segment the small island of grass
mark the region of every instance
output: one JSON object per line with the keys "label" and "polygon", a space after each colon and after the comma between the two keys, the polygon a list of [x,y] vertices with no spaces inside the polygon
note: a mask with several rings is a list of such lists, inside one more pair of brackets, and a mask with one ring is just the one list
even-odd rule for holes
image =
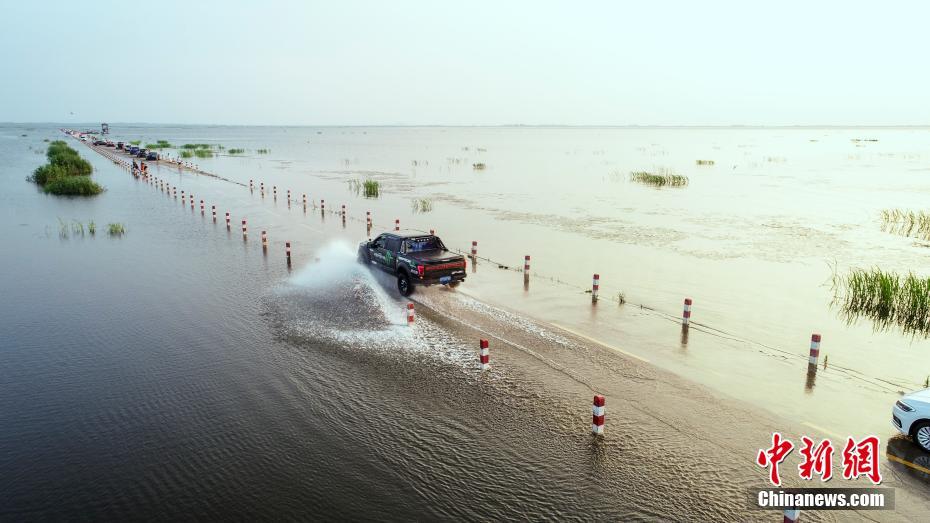
{"label": "small island of grass", "polygon": [[37,168],[27,180],[31,181],[40,185],[46,193],[58,195],[70,195],[89,196],[99,194],[105,189],[91,179],[92,166],[73,149],[68,146],[64,141],[57,140],[49,144],[47,152],[48,163]]}

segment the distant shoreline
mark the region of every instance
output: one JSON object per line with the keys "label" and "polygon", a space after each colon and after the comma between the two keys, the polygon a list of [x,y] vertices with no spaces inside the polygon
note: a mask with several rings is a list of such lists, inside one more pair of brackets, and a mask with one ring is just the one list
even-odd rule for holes
{"label": "distant shoreline", "polygon": [[[834,125],[830,124],[814,125],[570,125],[548,124],[511,124],[465,125],[443,124],[378,124],[364,125],[360,124],[338,125],[286,124],[241,124],[173,123],[119,122],[112,122],[110,127],[137,127],[196,128],[208,127],[227,128],[291,128],[336,129],[354,128],[359,129],[386,128],[425,128],[528,129],[655,129],[659,130],[696,129],[727,130],[820,130],[824,129],[839,130],[930,130],[930,124],[916,125]],[[76,128],[86,126],[92,128],[99,127],[100,122],[0,122],[0,126],[42,125],[71,127]]]}

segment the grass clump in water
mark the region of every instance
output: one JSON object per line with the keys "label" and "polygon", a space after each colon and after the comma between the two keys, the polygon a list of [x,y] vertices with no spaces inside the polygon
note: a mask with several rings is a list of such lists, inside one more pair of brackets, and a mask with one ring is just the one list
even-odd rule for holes
{"label": "grass clump in water", "polygon": [[172,148],[173,146],[166,140],[159,140],[153,144],[146,144],[145,149],[159,149]]}
{"label": "grass clump in water", "polygon": [[200,143],[186,143],[181,146],[182,149],[192,150],[199,149],[209,149],[212,147],[210,144]]}
{"label": "grass clump in water", "polygon": [[193,152],[196,157],[201,158],[211,158],[214,156],[212,151],[208,149],[204,149],[200,148],[199,149],[195,149]]}
{"label": "grass clump in water", "polygon": [[925,240],[930,240],[930,213],[922,211],[907,211],[899,209],[886,209],[881,211],[882,230],[890,233],[919,238]]}
{"label": "grass clump in water", "polygon": [[194,155],[192,151],[190,150],[181,150],[180,153],[181,158],[192,158]]}
{"label": "grass clump in water", "polygon": [[715,164],[714,160],[702,160],[698,159],[697,161],[696,159],[696,165],[703,166],[710,166],[715,165]]}
{"label": "grass clump in water", "polygon": [[37,168],[27,180],[41,185],[45,193],[60,195],[95,195],[101,193],[104,189],[89,178],[93,169],[90,163],[85,160],[73,149],[68,146],[64,141],[57,140],[50,143],[47,150],[48,163]]}
{"label": "grass clump in water", "polygon": [[905,275],[874,268],[869,270],[854,269],[844,276],[833,274],[834,304],[839,304],[843,315],[850,324],[861,316],[872,320],[876,330],[884,330],[894,326],[901,328],[903,332],[930,337],[930,278],[917,276],[911,272]]}
{"label": "grass clump in water", "polygon": [[111,236],[122,236],[126,231],[125,227],[120,223],[108,223],[108,234]]}
{"label": "grass clump in water", "polygon": [[652,173],[644,171],[631,172],[630,179],[635,182],[659,188],[666,187],[683,187],[687,185],[689,181],[686,176],[675,174],[668,170],[663,169],[656,173]]}
{"label": "grass clump in water", "polygon": [[227,150],[228,154],[234,155],[239,154],[245,153],[245,149],[241,148],[231,148]]}
{"label": "grass clump in water", "polygon": [[432,201],[427,198],[416,198],[411,201],[411,208],[414,213],[426,213],[432,211]]}
{"label": "grass clump in water", "polygon": [[367,198],[378,198],[380,195],[380,184],[377,180],[369,179],[363,181],[356,179],[348,181],[349,187],[356,195],[362,195]]}
{"label": "grass clump in water", "polygon": [[473,163],[473,169],[476,170],[483,170],[486,168],[486,164],[482,163],[478,162],[480,163]]}
{"label": "grass clump in water", "polygon": [[137,146],[141,144],[141,140],[134,140],[127,142],[132,145],[137,145]]}
{"label": "grass clump in water", "polygon": [[259,154],[266,154],[270,153],[270,149],[265,148],[261,148],[256,151]]}

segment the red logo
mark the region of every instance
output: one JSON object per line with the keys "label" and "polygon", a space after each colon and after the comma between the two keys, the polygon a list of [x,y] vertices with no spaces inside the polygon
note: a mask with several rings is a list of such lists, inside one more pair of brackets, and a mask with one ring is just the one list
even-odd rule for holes
{"label": "red logo", "polygon": [[869,436],[857,443],[851,437],[847,438],[847,443],[843,450],[843,477],[846,479],[854,479],[864,475],[870,479],[874,484],[879,484],[882,478],[879,470],[878,455],[879,441],[877,437],[873,436]]}
{"label": "red logo", "polygon": [[820,475],[822,483],[828,481],[832,478],[832,467],[833,445],[829,440],[824,439],[814,449],[814,441],[804,435],[802,438],[803,445],[800,451],[805,460],[798,466],[800,478],[807,480],[811,480],[815,472]]}
{"label": "red logo", "polygon": [[779,472],[778,468],[780,464],[792,450],[794,446],[790,441],[782,438],[780,433],[775,432],[772,436],[772,446],[767,449],[760,449],[757,458],[757,464],[763,468],[770,467],[770,480],[774,486],[778,486],[781,484]]}

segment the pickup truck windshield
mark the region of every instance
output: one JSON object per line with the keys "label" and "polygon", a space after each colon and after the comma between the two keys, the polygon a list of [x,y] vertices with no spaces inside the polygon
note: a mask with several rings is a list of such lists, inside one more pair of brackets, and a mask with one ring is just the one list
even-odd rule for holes
{"label": "pickup truck windshield", "polygon": [[418,252],[444,249],[444,246],[438,237],[433,236],[425,236],[427,237],[410,238],[405,241],[405,252],[411,253]]}

